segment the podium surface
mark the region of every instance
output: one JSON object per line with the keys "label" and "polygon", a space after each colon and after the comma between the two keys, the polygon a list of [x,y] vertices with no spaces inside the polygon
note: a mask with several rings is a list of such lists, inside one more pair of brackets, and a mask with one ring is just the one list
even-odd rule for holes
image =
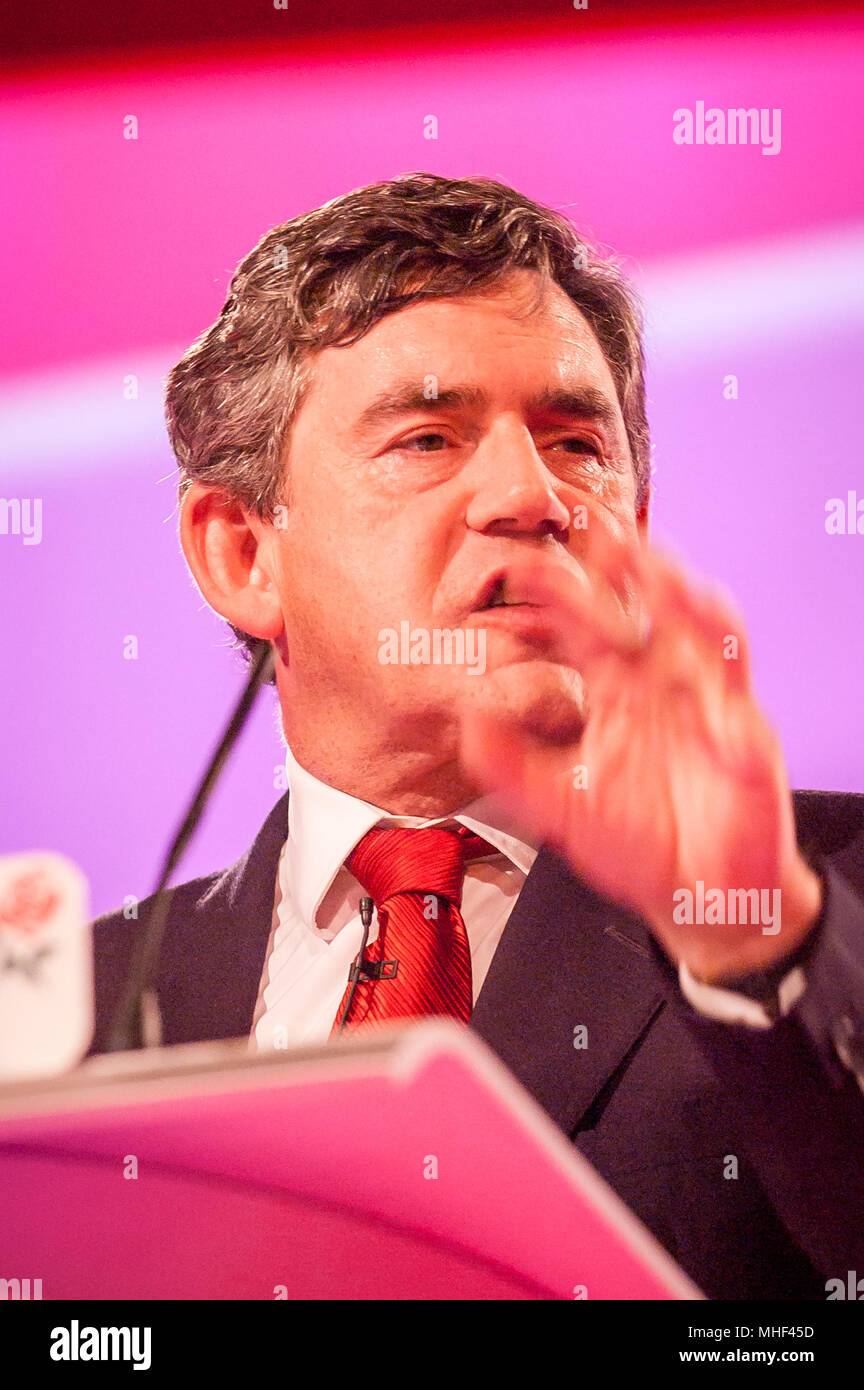
{"label": "podium surface", "polygon": [[0,1226],[0,1278],[41,1279],[44,1299],[685,1299],[703,1296],[479,1038],[447,1020],[429,1020],[365,1037],[347,1035],[320,1048],[259,1056],[242,1040],[93,1058],[65,1079],[0,1087],[0,1177],[4,1212]]}

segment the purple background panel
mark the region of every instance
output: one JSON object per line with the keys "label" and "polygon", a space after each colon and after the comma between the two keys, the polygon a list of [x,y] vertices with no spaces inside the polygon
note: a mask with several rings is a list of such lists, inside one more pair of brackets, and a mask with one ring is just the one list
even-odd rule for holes
{"label": "purple background panel", "polygon": [[[644,294],[648,313],[649,401],[655,444],[655,536],[735,597],[750,630],[757,687],[785,745],[793,785],[847,789],[864,787],[860,710],[864,659],[856,635],[864,570],[864,536],[827,536],[825,502],[864,485],[858,441],[864,326],[861,79],[863,21],[852,17],[799,22],[792,18],[630,34],[526,36],[394,42],[378,55],[365,41],[332,53],[298,43],[292,55],[187,58],[18,76],[0,103],[2,182],[12,211],[0,233],[3,263],[11,272],[0,352],[0,496],[43,499],[43,537],[37,546],[0,534],[2,688],[0,849],[58,848],[89,875],[95,912],[148,892],[166,843],[244,674],[221,625],[196,596],[177,545],[173,463],[161,418],[162,378],[186,345],[217,316],[233,267],[269,227],[353,187],[412,169],[495,176],[568,213],[581,228],[618,253]],[[220,866],[242,853],[281,788],[276,708],[268,691],[249,726],[183,868],[184,878]],[[674,111],[706,105],[781,109],[781,151],[773,157],[752,146],[677,146],[672,139]],[[128,114],[140,122],[137,142],[121,137]],[[424,118],[437,116],[438,140],[423,139]],[[138,660],[123,659],[126,637],[138,638]],[[130,374],[139,381],[136,400],[123,394]]]}

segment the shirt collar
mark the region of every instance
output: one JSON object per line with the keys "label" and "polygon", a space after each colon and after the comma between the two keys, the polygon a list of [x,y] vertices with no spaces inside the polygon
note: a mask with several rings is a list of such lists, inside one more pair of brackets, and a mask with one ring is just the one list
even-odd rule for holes
{"label": "shirt collar", "polygon": [[284,851],[293,900],[303,920],[312,923],[328,890],[347,857],[370,829],[377,825],[419,827],[456,821],[475,831],[504,854],[525,876],[531,870],[540,842],[491,796],[482,796],[451,815],[430,819],[394,815],[319,780],[301,766],[288,748],[286,756],[286,773],[289,790],[288,837]]}

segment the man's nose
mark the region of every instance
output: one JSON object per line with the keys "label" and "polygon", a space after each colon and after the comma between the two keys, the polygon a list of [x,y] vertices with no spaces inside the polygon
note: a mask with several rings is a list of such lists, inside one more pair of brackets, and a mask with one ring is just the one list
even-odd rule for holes
{"label": "man's nose", "polygon": [[486,439],[474,458],[476,485],[466,516],[467,526],[480,532],[531,534],[553,533],[566,542],[571,524],[570,514],[556,490],[554,477],[539,454],[529,431],[524,426],[499,431]]}

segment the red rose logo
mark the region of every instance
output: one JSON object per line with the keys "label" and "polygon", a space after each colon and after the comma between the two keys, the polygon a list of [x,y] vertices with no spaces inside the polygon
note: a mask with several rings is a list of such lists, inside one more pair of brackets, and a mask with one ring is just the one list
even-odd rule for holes
{"label": "red rose logo", "polygon": [[0,900],[0,928],[7,928],[26,936],[35,932],[46,923],[57,909],[60,899],[59,895],[51,886],[48,876],[44,870],[37,869],[21,875],[8,887]]}

